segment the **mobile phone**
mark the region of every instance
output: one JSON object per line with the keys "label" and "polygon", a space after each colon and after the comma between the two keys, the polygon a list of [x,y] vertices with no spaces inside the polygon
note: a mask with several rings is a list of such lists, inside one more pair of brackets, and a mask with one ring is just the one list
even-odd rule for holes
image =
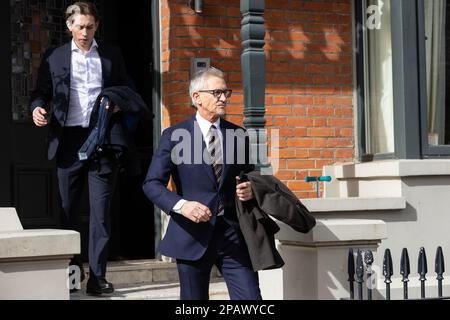
{"label": "mobile phone", "polygon": [[241,171],[239,175],[236,179],[238,184],[245,182],[249,181],[248,180],[247,175],[243,172],[245,171]]}

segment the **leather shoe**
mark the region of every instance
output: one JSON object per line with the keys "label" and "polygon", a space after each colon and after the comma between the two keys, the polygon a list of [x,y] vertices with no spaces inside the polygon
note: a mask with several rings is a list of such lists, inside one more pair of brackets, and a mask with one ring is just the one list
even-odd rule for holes
{"label": "leather shoe", "polygon": [[94,280],[90,277],[87,283],[86,288],[86,293],[92,295],[111,294],[114,292],[114,288],[112,283],[108,282],[103,278]]}

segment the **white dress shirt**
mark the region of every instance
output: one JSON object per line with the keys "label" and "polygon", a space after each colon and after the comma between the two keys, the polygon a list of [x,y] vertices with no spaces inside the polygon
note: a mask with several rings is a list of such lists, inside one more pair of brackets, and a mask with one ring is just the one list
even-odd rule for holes
{"label": "white dress shirt", "polygon": [[[197,112],[196,117],[197,122],[199,126],[203,136],[203,138],[207,146],[210,138],[210,129],[212,125],[215,125],[220,141],[221,145],[223,145],[223,138],[222,133],[220,129],[220,118],[214,123],[212,123],[205,119]],[[188,201],[183,199],[176,203],[176,204],[172,210],[172,211],[176,213],[181,214],[181,209],[183,205]]]}
{"label": "white dress shirt", "polygon": [[102,73],[102,66],[100,57],[98,51],[98,45],[94,38],[90,51],[83,53],[72,40],[71,54],[70,95],[69,107],[67,119],[65,126],[70,127],[77,126],[81,126],[85,128],[89,127],[90,117],[97,98],[101,92],[103,84]]}

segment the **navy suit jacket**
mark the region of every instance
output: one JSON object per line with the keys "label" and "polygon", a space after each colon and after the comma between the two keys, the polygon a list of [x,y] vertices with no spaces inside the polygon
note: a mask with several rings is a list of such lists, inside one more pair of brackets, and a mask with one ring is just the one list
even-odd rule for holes
{"label": "navy suit jacket", "polygon": [[[57,151],[62,131],[67,119],[70,98],[71,62],[71,41],[62,46],[47,50],[44,55],[38,72],[38,76],[35,89],[31,94],[31,112],[37,107],[42,107],[48,110],[52,110],[49,127],[48,146],[48,156],[49,160],[53,159]],[[127,85],[127,75],[123,58],[119,48],[100,43],[98,43],[98,52],[101,59],[103,83],[103,89],[113,86]]]}
{"label": "navy suit jacket", "polygon": [[[249,156],[239,159],[238,148],[248,150],[248,140],[243,136],[230,136],[237,130],[242,128],[222,119],[220,125],[223,137],[223,153],[224,161],[222,177],[219,185],[217,185],[212,165],[202,160],[206,146],[197,120],[193,117],[188,120],[164,130],[157,150],[153,157],[143,188],[146,195],[152,202],[171,217],[166,234],[159,247],[161,254],[178,259],[194,261],[200,259],[207,249],[215,223],[220,198],[224,206],[225,216],[230,219],[236,221],[236,228],[238,228],[235,205],[236,183],[235,177],[242,171],[248,172],[252,170],[253,166],[249,164]],[[182,199],[199,202],[210,208],[213,215],[209,222],[197,224],[181,215],[171,211],[177,202]],[[171,191],[166,188],[171,176],[176,186],[176,192]],[[191,140],[183,151],[179,148],[181,140],[186,142],[186,138]],[[180,158],[191,159],[183,163]],[[235,141],[232,145],[229,140]]]}

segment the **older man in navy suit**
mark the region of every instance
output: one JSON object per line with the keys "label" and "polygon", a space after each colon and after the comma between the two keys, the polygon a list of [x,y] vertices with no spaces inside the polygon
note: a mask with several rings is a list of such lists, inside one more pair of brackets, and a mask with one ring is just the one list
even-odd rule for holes
{"label": "older man in navy suit", "polygon": [[[179,273],[181,300],[209,300],[209,280],[212,267],[216,265],[225,279],[231,300],[261,300],[258,277],[252,268],[247,247],[243,239],[236,216],[235,203],[236,195],[242,202],[254,198],[250,183],[237,181],[240,171],[248,172],[254,168],[249,164],[248,147],[243,129],[223,119],[227,103],[231,95],[221,71],[211,67],[194,75],[190,84],[190,95],[197,112],[195,116],[184,122],[169,128],[163,132],[158,149],[154,155],[143,188],[148,198],[171,217],[166,234],[160,245],[159,250],[162,254],[176,259]],[[176,186],[176,193],[166,189],[171,176]]]}
{"label": "older man in navy suit", "polygon": [[[99,171],[92,163],[88,164],[81,163],[78,159],[78,151],[88,136],[93,123],[91,116],[99,94],[105,88],[127,84],[127,76],[122,56],[118,48],[97,43],[94,37],[99,25],[99,16],[93,3],[79,1],[68,7],[66,11],[66,24],[72,36],[72,41],[60,47],[48,50],[42,60],[35,89],[31,96],[31,109],[34,123],[39,127],[49,126],[48,156],[50,160],[56,157],[59,188],[64,213],[63,218],[63,228],[79,230],[79,205],[85,179],[88,178],[90,207],[89,253],[90,276],[87,285],[87,293],[94,294],[112,293],[114,289],[112,284],[106,281],[105,277],[108,254],[108,244],[110,237],[110,202],[114,191],[117,174],[117,166],[112,160],[108,170]],[[77,257],[71,262],[82,267],[81,257]],[[119,121],[119,112],[112,121]]]}

